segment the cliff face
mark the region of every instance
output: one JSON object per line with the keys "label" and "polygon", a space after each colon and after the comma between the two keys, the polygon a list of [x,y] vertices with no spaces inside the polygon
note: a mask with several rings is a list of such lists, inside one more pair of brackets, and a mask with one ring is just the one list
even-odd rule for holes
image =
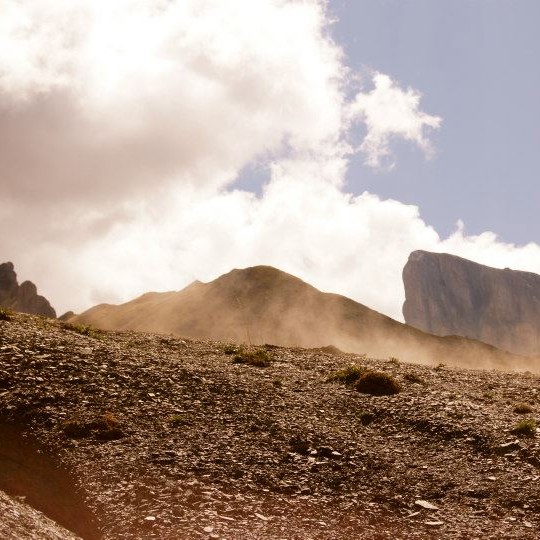
{"label": "cliff face", "polygon": [[403,272],[406,300],[403,307],[403,313],[407,324],[436,335],[458,335],[480,340],[505,350],[524,355],[540,356],[540,275],[507,269],[501,270],[481,265],[454,255],[416,251],[411,254]]}
{"label": "cliff face", "polygon": [[10,262],[0,264],[0,306],[10,308],[16,311],[32,314],[43,315],[50,317],[56,317],[56,313],[46,298],[37,294],[37,289],[33,282],[25,281],[19,286],[13,264]]}

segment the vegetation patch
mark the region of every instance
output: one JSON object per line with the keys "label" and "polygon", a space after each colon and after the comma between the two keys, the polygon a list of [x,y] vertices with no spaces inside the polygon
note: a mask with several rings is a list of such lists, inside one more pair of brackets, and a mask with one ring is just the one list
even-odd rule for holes
{"label": "vegetation patch", "polygon": [[68,323],[64,323],[64,328],[71,331],[90,337],[97,339],[101,339],[103,336],[103,331],[100,330],[90,325],[74,324]]}
{"label": "vegetation patch", "polygon": [[241,348],[237,346],[228,344],[223,347],[223,350],[224,354],[229,355],[237,354],[237,353],[241,352]]}
{"label": "vegetation patch", "polygon": [[333,373],[327,378],[327,382],[337,382],[343,384],[351,385],[358,381],[366,371],[365,367],[354,364],[349,365],[344,368]]}
{"label": "vegetation patch", "polygon": [[13,319],[14,313],[11,309],[3,307],[0,307],[0,321],[10,321]]}
{"label": "vegetation patch", "polygon": [[367,371],[359,378],[355,385],[355,389],[359,392],[376,396],[389,395],[397,394],[401,389],[400,385],[394,378],[387,374],[381,372],[371,371]]}
{"label": "vegetation patch", "polygon": [[533,412],[533,408],[530,404],[523,402],[519,402],[521,403],[516,403],[513,408],[513,412],[517,414],[528,414]]}
{"label": "vegetation patch", "polygon": [[272,359],[270,355],[266,350],[262,349],[245,349],[238,352],[233,358],[232,363],[237,364],[244,364],[262,368],[270,366]]}
{"label": "vegetation patch", "polygon": [[342,352],[339,348],[332,345],[326,345],[328,346],[324,346],[319,349],[321,352],[333,355],[342,355],[346,353]]}
{"label": "vegetation patch", "polygon": [[107,412],[95,421],[82,421],[77,419],[66,421],[63,426],[63,431],[66,437],[74,439],[86,438],[94,435],[97,439],[104,440],[115,440],[124,437],[124,433],[120,427],[120,423],[114,414]]}
{"label": "vegetation patch", "polygon": [[537,423],[534,419],[525,419],[520,421],[512,431],[515,434],[520,436],[531,437],[535,436],[536,433]]}
{"label": "vegetation patch", "polygon": [[174,415],[169,418],[169,424],[174,427],[182,426],[190,424],[189,423],[189,422],[184,416],[180,415]]}

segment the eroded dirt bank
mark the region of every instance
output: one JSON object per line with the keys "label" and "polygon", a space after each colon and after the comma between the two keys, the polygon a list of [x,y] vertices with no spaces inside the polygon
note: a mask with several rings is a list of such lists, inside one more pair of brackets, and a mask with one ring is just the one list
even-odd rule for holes
{"label": "eroded dirt bank", "polygon": [[[162,539],[243,539],[484,538],[538,538],[540,514],[540,447],[535,436],[519,436],[511,432],[521,420],[538,418],[538,376],[429,367],[307,349],[266,348],[271,365],[261,368],[233,362],[234,354],[219,342],[197,342],[159,335],[96,332],[37,317],[17,315],[0,323],[0,413],[2,420],[33,436],[76,480],[76,488],[88,511],[98,516],[103,539],[157,538]],[[333,372],[351,363],[386,373],[399,383],[403,390],[395,395],[374,397],[327,379]],[[524,415],[514,412],[517,402],[526,402],[530,410]]]}

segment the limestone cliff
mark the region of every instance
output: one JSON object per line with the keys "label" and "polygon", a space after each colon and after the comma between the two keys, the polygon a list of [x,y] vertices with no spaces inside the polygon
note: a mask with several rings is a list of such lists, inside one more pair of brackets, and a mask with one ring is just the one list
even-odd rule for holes
{"label": "limestone cliff", "polygon": [[406,299],[402,310],[407,324],[436,335],[459,335],[479,340],[518,354],[534,356],[540,355],[540,276],[533,273],[504,269],[495,269],[450,254],[416,251],[411,254],[403,272]]}

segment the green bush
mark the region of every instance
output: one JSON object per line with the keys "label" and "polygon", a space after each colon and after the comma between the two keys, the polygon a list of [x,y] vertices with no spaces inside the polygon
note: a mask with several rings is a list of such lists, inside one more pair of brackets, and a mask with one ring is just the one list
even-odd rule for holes
{"label": "green bush", "polygon": [[381,372],[369,371],[363,374],[358,380],[355,385],[355,389],[359,392],[377,396],[388,395],[392,395],[398,393],[401,389],[399,384],[389,375]]}
{"label": "green bush", "polygon": [[90,325],[64,323],[64,328],[71,331],[90,337],[97,339],[102,338],[103,332],[100,330]]}
{"label": "green bush", "polygon": [[266,350],[262,349],[245,349],[247,350],[242,350],[237,354],[233,357],[232,363],[237,364],[244,364],[253,366],[258,367],[266,367],[270,366],[272,358]]}
{"label": "green bush", "polygon": [[348,366],[331,374],[327,379],[328,382],[336,382],[344,384],[351,385],[355,383],[365,372],[367,368],[354,364]]}
{"label": "green bush", "polygon": [[523,436],[528,437],[533,437],[536,433],[537,423],[534,419],[525,419],[519,422],[516,426],[512,431],[514,434]]}

